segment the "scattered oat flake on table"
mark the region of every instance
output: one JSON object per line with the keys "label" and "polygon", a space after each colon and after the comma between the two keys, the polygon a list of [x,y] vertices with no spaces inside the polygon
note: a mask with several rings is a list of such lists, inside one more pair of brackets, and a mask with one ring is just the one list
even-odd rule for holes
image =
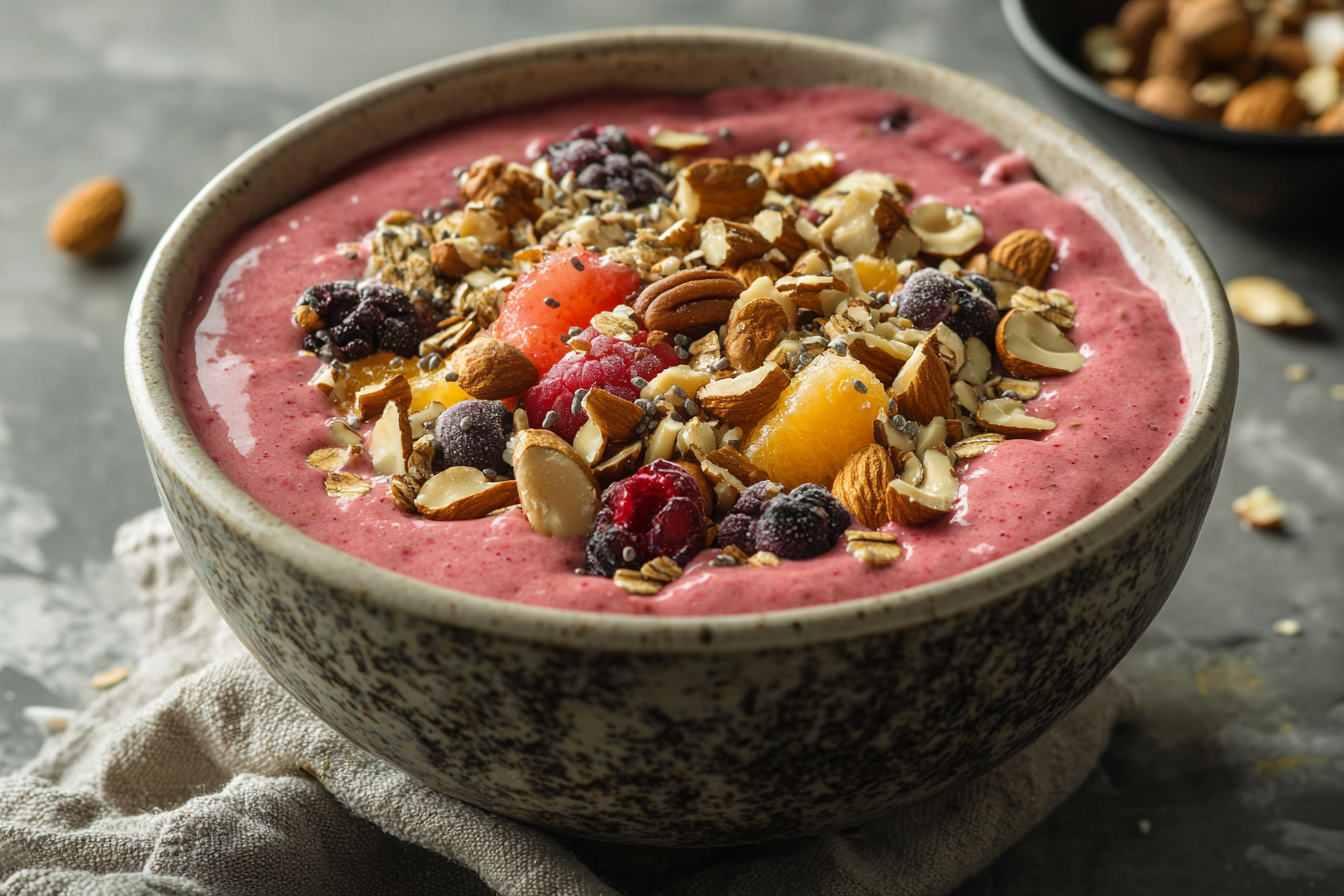
{"label": "scattered oat flake on table", "polygon": [[1236,315],[1254,324],[1272,329],[1306,327],[1316,322],[1316,315],[1298,293],[1276,279],[1259,276],[1249,276],[1234,279],[1226,284],[1226,290],[1230,305]]}
{"label": "scattered oat flake on table", "polygon": [[115,686],[128,678],[133,670],[127,666],[116,666],[100,672],[91,677],[89,681],[90,685],[96,689],[106,689]]}
{"label": "scattered oat flake on table", "polygon": [[1309,379],[1311,375],[1310,369],[1307,365],[1300,363],[1294,363],[1286,366],[1284,373],[1286,379],[1292,382],[1303,382]]}
{"label": "scattered oat flake on table", "polygon": [[1331,398],[1337,401],[1344,402],[1344,384],[1336,384],[1331,387],[1330,392]]}
{"label": "scattered oat flake on table", "polygon": [[1262,485],[1255,488],[1247,494],[1233,501],[1233,510],[1245,527],[1264,528],[1281,528],[1284,521],[1284,503],[1274,495],[1268,487]]}
{"label": "scattered oat flake on table", "polygon": [[1279,635],[1286,637],[1296,637],[1302,635],[1302,626],[1297,620],[1290,618],[1285,618],[1275,622],[1272,627],[1274,632]]}

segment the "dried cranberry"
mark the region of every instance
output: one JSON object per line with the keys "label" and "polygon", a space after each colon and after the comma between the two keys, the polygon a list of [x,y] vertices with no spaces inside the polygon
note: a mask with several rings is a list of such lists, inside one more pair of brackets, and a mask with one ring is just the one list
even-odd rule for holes
{"label": "dried cranberry", "polygon": [[[313,344],[321,343],[317,351],[328,347],[335,358],[344,361],[358,360],[379,351],[388,351],[406,357],[416,357],[420,341],[432,331],[432,325],[398,288],[379,283],[367,283],[355,290],[352,281],[310,288],[305,294],[308,304],[321,314],[329,329],[328,340],[312,339]],[[305,348],[310,344],[305,338]]]}
{"label": "dried cranberry", "polygon": [[690,561],[705,545],[705,524],[699,484],[686,470],[671,462],[659,460],[643,468],[632,476],[614,484],[603,494],[603,507],[595,519],[586,552],[588,570],[606,576],[613,575],[618,568],[637,569],[647,562],[658,557],[667,557],[682,565]]}
{"label": "dried cranberry", "polygon": [[346,280],[314,285],[308,288],[297,303],[311,307],[323,320],[328,325],[338,323],[352,311],[360,300],[356,281]]}
{"label": "dried cranberry", "polygon": [[511,469],[511,464],[504,457],[507,442],[513,432],[512,415],[502,402],[494,401],[466,400],[455,404],[443,412],[436,420],[433,433],[437,448],[434,463],[435,471],[457,466],[466,466],[501,472]]}
{"label": "dried cranberry", "polygon": [[931,329],[950,315],[955,293],[961,285],[957,280],[933,268],[925,268],[912,274],[896,297],[899,315],[910,320],[920,329]]}

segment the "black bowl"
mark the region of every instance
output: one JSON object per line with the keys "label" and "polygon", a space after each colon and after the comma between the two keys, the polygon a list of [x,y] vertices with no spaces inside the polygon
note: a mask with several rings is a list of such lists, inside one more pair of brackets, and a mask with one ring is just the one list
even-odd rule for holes
{"label": "black bowl", "polygon": [[1103,145],[1109,137],[1123,139],[1138,128],[1153,142],[1158,154],[1184,186],[1237,216],[1251,221],[1305,223],[1320,216],[1305,217],[1304,211],[1344,200],[1344,135],[1310,135],[1298,133],[1257,133],[1227,130],[1213,124],[1181,121],[1158,116],[1112,96],[1075,63],[1082,34],[1093,25],[1113,22],[1123,0],[1001,0],[1004,14],[1016,42],[1066,98],[1072,108],[1101,135]]}

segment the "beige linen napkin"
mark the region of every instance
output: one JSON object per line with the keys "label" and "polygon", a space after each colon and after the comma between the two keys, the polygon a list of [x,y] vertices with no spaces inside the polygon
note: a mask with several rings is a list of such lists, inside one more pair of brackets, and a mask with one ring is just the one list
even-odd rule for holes
{"label": "beige linen napkin", "polygon": [[788,892],[840,896],[945,893],[1011,845],[1081,784],[1108,742],[1112,724],[1130,703],[1124,688],[1109,681],[1040,741],[997,770],[948,794],[847,832],[754,847],[688,851],[654,850],[565,841],[434,792],[346,741],[273,683],[229,631],[192,575],[160,510],[123,525],[114,550],[137,590],[147,618],[142,660],[130,678],[99,698],[20,773],[0,779],[0,896],[172,896],[458,894],[601,896],[637,892],[671,896],[753,896]]}

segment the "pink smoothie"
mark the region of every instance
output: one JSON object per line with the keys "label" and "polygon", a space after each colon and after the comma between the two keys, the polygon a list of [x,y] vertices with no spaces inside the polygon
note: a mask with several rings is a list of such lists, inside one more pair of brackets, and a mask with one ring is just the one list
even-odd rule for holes
{"label": "pink smoothie", "polygon": [[[1185,415],[1190,382],[1181,344],[1161,299],[1135,276],[1114,240],[1083,209],[1032,179],[1029,165],[967,122],[919,102],[882,91],[839,86],[788,90],[742,89],[695,97],[595,97],[507,114],[405,143],[237,236],[202,278],[178,361],[182,401],[200,442],[230,478],[273,513],[320,541],[404,575],[503,600],[581,610],[678,615],[752,613],[836,602],[899,590],[959,573],[1022,549],[1094,511],[1139,476],[1169,444]],[[457,196],[452,169],[494,152],[517,162],[582,123],[617,124],[635,135],[666,127],[717,135],[706,156],[733,155],[788,141],[797,149],[815,141],[836,151],[840,170],[869,169],[887,172],[914,185],[917,204],[933,200],[974,207],[985,223],[987,244],[1024,226],[1046,231],[1059,251],[1046,285],[1070,292],[1078,308],[1078,325],[1069,335],[1089,359],[1081,372],[1046,381],[1030,412],[1056,421],[1057,429],[1037,439],[1015,439],[963,466],[956,509],[942,520],[921,528],[894,527],[905,556],[886,570],[869,569],[838,547],[822,557],[764,569],[707,566],[716,551],[703,551],[680,579],[652,597],[633,597],[604,578],[574,574],[583,563],[583,543],[537,536],[519,511],[476,521],[430,522],[398,510],[379,483],[361,499],[334,501],[323,489],[324,474],[305,465],[306,454],[329,443],[325,424],[334,408],[308,381],[321,362],[298,352],[301,335],[288,314],[302,292],[314,283],[362,276],[365,260],[348,260],[335,245],[361,239],[389,208],[417,210]],[[880,130],[877,122],[897,108],[909,108],[913,122],[901,133]]]}

